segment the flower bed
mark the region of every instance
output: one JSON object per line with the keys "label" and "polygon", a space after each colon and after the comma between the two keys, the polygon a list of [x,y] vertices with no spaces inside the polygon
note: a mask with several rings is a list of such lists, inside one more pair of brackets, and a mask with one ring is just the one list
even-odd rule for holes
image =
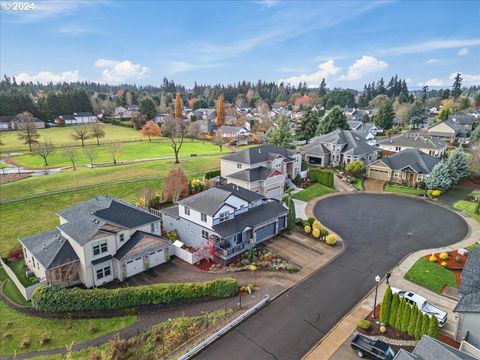
{"label": "flower bed", "polygon": [[[435,263],[440,266],[444,267],[455,275],[457,284],[460,288],[461,282],[461,274],[465,263],[467,259],[467,256],[459,254],[457,250],[446,253],[434,253],[430,255],[426,255],[424,258],[428,261]],[[442,254],[448,254],[448,258],[443,258],[446,257]],[[432,261],[434,257],[437,261]]]}
{"label": "flower bed", "polygon": [[337,240],[336,234],[331,234],[323,227],[319,221],[312,217],[311,216],[308,220],[296,219],[296,225],[302,229],[306,236],[310,236],[314,239],[321,242],[326,245],[330,246],[334,246]]}

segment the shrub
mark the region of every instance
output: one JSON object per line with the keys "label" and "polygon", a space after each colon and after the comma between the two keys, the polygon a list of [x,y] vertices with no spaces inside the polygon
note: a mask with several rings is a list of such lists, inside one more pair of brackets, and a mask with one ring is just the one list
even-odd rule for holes
{"label": "shrub", "polygon": [[30,345],[30,340],[27,338],[26,338],[21,341],[20,346],[23,349],[25,349],[29,347]]}
{"label": "shrub", "polygon": [[312,234],[315,238],[319,238],[320,234],[320,230],[316,228],[314,228],[312,232]]}
{"label": "shrub", "polygon": [[246,268],[248,268],[248,270],[252,271],[256,271],[257,269],[258,268],[254,265],[250,265]]}
{"label": "shrub", "polygon": [[358,323],[358,327],[362,329],[367,330],[372,326],[372,322],[368,320],[360,320]]}
{"label": "shrub", "polygon": [[436,316],[431,316],[429,322],[428,335],[434,338],[437,338],[439,333],[439,329],[438,318],[437,320]]}
{"label": "shrub", "polygon": [[306,171],[308,168],[308,164],[306,160],[302,160],[301,165],[301,171]]}
{"label": "shrub", "polygon": [[168,238],[169,240],[174,241],[178,239],[178,234],[176,230],[173,230],[166,233],[167,240]]}
{"label": "shrub", "polygon": [[456,262],[458,263],[462,263],[462,258],[460,256],[456,256],[455,259]]}
{"label": "shrub", "polygon": [[326,243],[331,246],[333,246],[335,244],[337,240],[335,234],[329,234],[326,238]]}
{"label": "shrub", "polygon": [[359,160],[354,160],[356,161],[353,161],[347,165],[346,169],[348,173],[355,177],[358,177],[363,174],[365,170],[365,166],[363,162]]}
{"label": "shrub", "polygon": [[321,169],[310,169],[308,172],[308,179],[312,182],[319,183],[326,186],[333,188],[334,178],[333,171],[329,170]]}
{"label": "shrub", "polygon": [[385,325],[382,324],[380,327],[380,331],[381,333],[385,333],[386,332],[386,328]]}
{"label": "shrub", "polygon": [[306,232],[307,234],[311,232],[311,227],[308,225],[304,227],[305,234]]}
{"label": "shrub", "polygon": [[220,169],[216,170],[214,170],[206,172],[205,175],[205,179],[207,179],[208,180],[213,178],[217,176],[220,176]]}
{"label": "shrub", "polygon": [[389,317],[388,324],[393,327],[395,324],[398,310],[400,303],[400,299],[398,294],[394,294],[392,298],[392,304],[391,302]]}
{"label": "shrub", "polygon": [[24,256],[23,250],[22,247],[18,247],[11,249],[8,253],[6,258],[9,262],[13,262],[23,258]]}
{"label": "shrub", "polygon": [[447,267],[448,263],[447,265],[447,262],[443,261],[443,263],[442,261],[440,265],[443,267]]}
{"label": "shrub", "polygon": [[50,336],[46,333],[45,333],[41,335],[40,340],[40,345],[44,345],[50,343],[51,341],[51,340]]}
{"label": "shrub", "polygon": [[317,220],[313,217],[309,217],[308,220],[309,225],[312,227],[314,222]]}
{"label": "shrub", "polygon": [[317,220],[312,224],[312,228],[315,229],[321,230],[322,228],[321,223]]}
{"label": "shrub", "polygon": [[440,252],[439,258],[443,260],[445,260],[449,258],[449,254],[446,252],[442,252],[441,254]]}
{"label": "shrub", "polygon": [[320,232],[320,236],[322,237],[326,237],[329,233],[326,229],[321,229]]}
{"label": "shrub", "polygon": [[389,285],[387,289],[385,292],[381,306],[380,319],[383,323],[387,323],[388,321],[392,299],[392,292],[390,287]]}
{"label": "shrub", "polygon": [[436,262],[437,260],[437,259],[433,254],[429,257],[429,261],[432,262]]}
{"label": "shrub", "polygon": [[301,178],[300,174],[297,174],[294,178],[293,180],[294,184],[298,186],[298,184],[299,186],[301,182]]}
{"label": "shrub", "polygon": [[431,193],[432,197],[437,198],[441,196],[442,192],[441,190],[433,190]]}
{"label": "shrub", "polygon": [[300,218],[296,218],[295,220],[295,224],[298,226],[302,226],[303,225],[304,227],[304,220],[303,220]]}
{"label": "shrub", "polygon": [[417,187],[421,189],[426,189],[426,185],[424,181],[420,181],[417,183]]}
{"label": "shrub", "polygon": [[113,289],[99,288],[90,289],[70,288],[57,288],[49,286],[42,286],[36,289],[32,296],[32,306],[38,310],[48,312],[68,312],[91,311],[118,309],[151,304],[167,304],[189,299],[208,298],[225,298],[234,296],[237,292],[237,281],[233,279],[217,279],[212,281],[196,283],[161,283],[157,284]]}

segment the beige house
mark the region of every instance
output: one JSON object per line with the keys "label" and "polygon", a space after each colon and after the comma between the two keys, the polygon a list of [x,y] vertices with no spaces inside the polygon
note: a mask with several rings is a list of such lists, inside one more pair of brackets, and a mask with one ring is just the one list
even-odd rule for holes
{"label": "beige house", "polygon": [[119,200],[104,196],[99,196],[59,213],[60,225],[53,230],[19,240],[23,247],[26,265],[35,276],[49,284],[63,286],[81,283],[88,288],[105,284],[115,279],[122,280],[165,262],[169,260],[171,242],[160,236],[160,218],[141,209]]}
{"label": "beige house", "polygon": [[388,139],[384,139],[377,141],[377,145],[380,149],[392,152],[399,152],[408,149],[416,149],[433,156],[440,157],[444,155],[447,147],[447,143],[441,139],[429,137],[416,133],[408,133],[406,134],[401,134]]}
{"label": "beige house", "polygon": [[436,125],[428,129],[428,135],[434,137],[453,143],[457,142],[462,143],[466,136],[466,130],[458,123],[451,120],[447,120]]}
{"label": "beige house", "polygon": [[389,157],[379,159],[367,166],[367,177],[370,178],[409,185],[413,186],[420,181],[424,181],[427,176],[429,175],[433,168],[441,160],[437,158],[415,149],[408,149],[399,152]]}

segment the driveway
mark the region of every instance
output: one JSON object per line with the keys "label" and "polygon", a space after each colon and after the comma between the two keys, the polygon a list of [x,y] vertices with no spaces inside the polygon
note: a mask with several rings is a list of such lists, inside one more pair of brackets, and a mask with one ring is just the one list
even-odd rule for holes
{"label": "driveway", "polygon": [[366,191],[375,192],[383,192],[384,184],[385,186],[385,181],[376,179],[369,178],[365,178],[364,183],[364,187]]}
{"label": "driveway", "polygon": [[421,199],[392,195],[356,193],[345,195],[341,194],[323,199],[316,204],[313,211],[316,217],[326,226],[335,230],[345,242],[346,250],[331,262],[314,273],[304,281],[291,289],[201,353],[198,357],[202,359],[224,359],[227,353],[230,359],[299,359],[305,354],[346,314],[373,288],[375,274],[382,275],[391,270],[403,257],[416,250],[443,246],[457,242],[468,234],[468,226],[460,216],[447,209]]}

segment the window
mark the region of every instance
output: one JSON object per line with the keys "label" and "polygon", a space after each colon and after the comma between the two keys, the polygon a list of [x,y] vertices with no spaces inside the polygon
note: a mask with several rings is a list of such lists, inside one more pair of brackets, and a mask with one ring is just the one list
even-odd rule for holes
{"label": "window", "polygon": [[203,230],[202,231],[202,238],[204,239],[208,239],[209,233],[207,231]]}
{"label": "window", "polygon": [[184,211],[185,215],[190,215],[190,208],[188,207],[184,207]]}
{"label": "window", "polygon": [[242,168],[242,164],[241,163],[237,163],[237,169],[241,169]]}
{"label": "window", "polygon": [[108,250],[107,242],[105,241],[104,241],[100,243],[95,243],[97,244],[93,245],[93,254],[94,256],[107,252]]}
{"label": "window", "polygon": [[158,232],[158,223],[156,222],[152,223],[151,224],[151,232],[154,233]]}
{"label": "window", "polygon": [[205,213],[201,213],[201,221],[203,222],[207,222],[207,215]]}
{"label": "window", "polygon": [[119,236],[120,243],[121,242],[123,242],[125,237],[123,233],[122,232]]}
{"label": "window", "polygon": [[111,269],[110,265],[109,265],[102,268],[96,269],[96,275],[97,279],[101,279],[105,277],[107,277],[111,275]]}
{"label": "window", "polygon": [[229,212],[228,211],[226,212],[220,213],[219,217],[219,221],[222,222],[228,220],[229,216]]}

